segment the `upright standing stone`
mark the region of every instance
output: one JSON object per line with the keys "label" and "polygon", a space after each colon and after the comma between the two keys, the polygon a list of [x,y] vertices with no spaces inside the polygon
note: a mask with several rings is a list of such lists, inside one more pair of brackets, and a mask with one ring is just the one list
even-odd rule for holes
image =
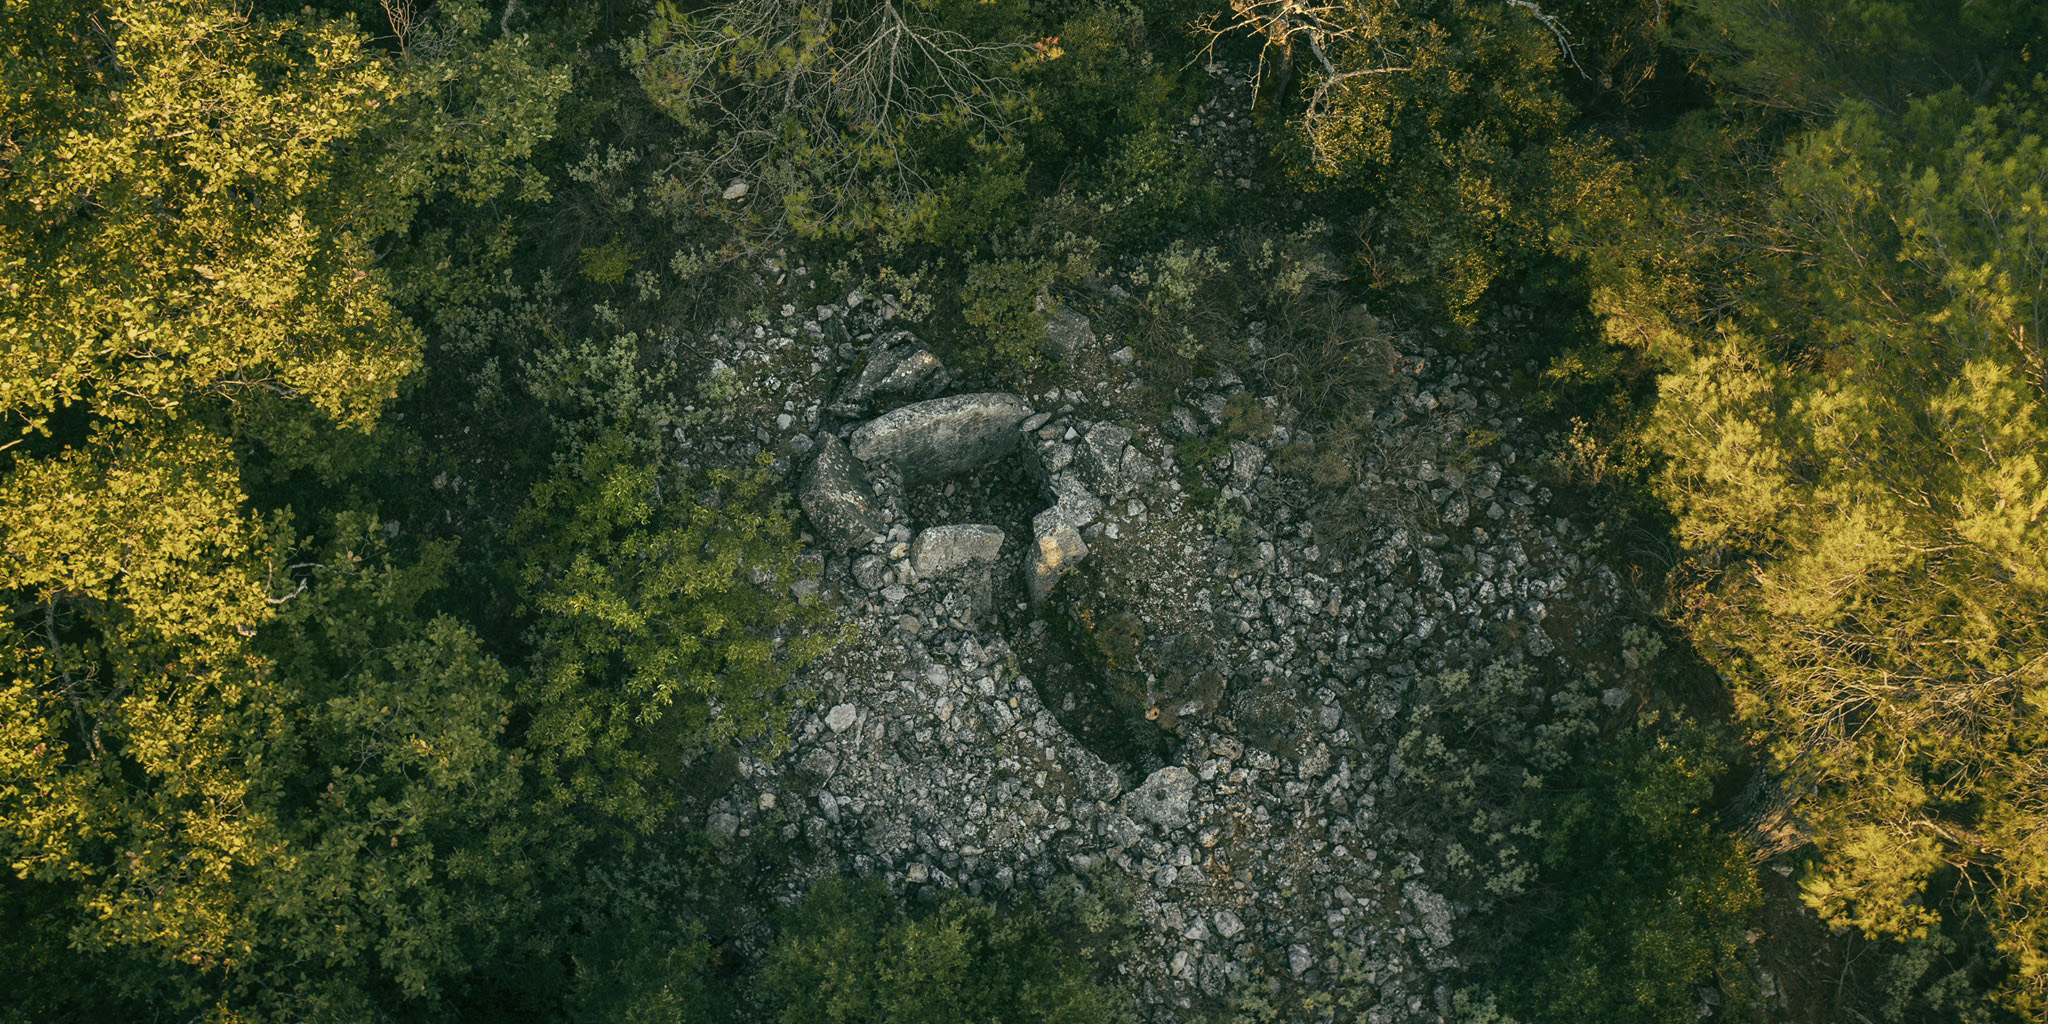
{"label": "upright standing stone", "polygon": [[1048,531],[1037,538],[1036,548],[1026,566],[1026,586],[1031,603],[1035,607],[1045,600],[1061,576],[1075,568],[1089,551],[1076,528],[1064,522],[1052,524]]}

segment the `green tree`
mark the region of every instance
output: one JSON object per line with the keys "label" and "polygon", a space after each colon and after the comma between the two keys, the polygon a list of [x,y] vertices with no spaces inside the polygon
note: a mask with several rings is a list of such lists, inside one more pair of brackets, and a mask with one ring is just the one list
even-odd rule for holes
{"label": "green tree", "polygon": [[[1615,340],[1643,347],[1666,367],[1645,438],[1667,458],[1658,481],[1688,558],[1685,616],[1701,649],[1736,685],[1739,711],[1784,777],[1819,855],[1804,882],[1805,898],[1829,920],[1877,935],[1926,936],[1944,911],[1973,916],[1991,931],[2011,974],[2003,994],[2013,1007],[2038,1014],[2048,989],[2048,938],[2037,921],[2047,864],[2032,837],[2040,834],[2048,623],[2041,610],[2048,579],[2048,363],[2042,347],[2048,267],[2042,80],[2025,80],[2039,5],[1984,4],[1946,19],[1942,3],[1717,3],[1700,3],[1704,32],[1725,43],[1708,74],[1731,85],[1726,101],[1647,141],[1660,160],[1641,176],[1626,222],[1592,247],[1598,305]],[[1803,52],[1778,36],[1839,24],[1841,52]],[[1914,66],[1883,82],[1863,74],[1894,58]],[[1866,69],[1854,57],[1916,35]],[[1965,76],[1974,93],[1945,86]]]}
{"label": "green tree", "polygon": [[1547,920],[1529,933],[1545,937],[1515,950],[1491,987],[1505,1006],[1526,1020],[1544,1022],[1684,1022],[1698,1019],[1694,985],[1710,981],[1731,1001],[1727,1012],[1740,1013],[1750,998],[1743,929],[1760,900],[1756,880],[1740,843],[1703,811],[1724,768],[1714,742],[1698,728],[1683,723],[1628,733],[1580,766],[1544,821],[1538,862]]}
{"label": "green tree", "polygon": [[[354,1006],[365,1000],[421,998],[458,963],[467,910],[431,907],[443,882],[496,870],[456,864],[456,840],[433,822],[498,821],[506,776],[491,746],[505,675],[462,627],[390,604],[372,613],[349,595],[343,555],[296,537],[290,510],[254,507],[243,484],[252,461],[318,462],[320,440],[365,433],[418,360],[420,337],[391,304],[372,246],[403,230],[417,204],[440,194],[483,198],[548,127],[544,102],[560,85],[515,37],[487,46],[532,103],[519,132],[440,133],[428,147],[389,144],[449,99],[441,85],[460,39],[485,47],[456,20],[440,37],[442,64],[377,54],[350,24],[313,17],[256,17],[226,1],[78,2],[0,8],[0,410],[14,427],[0,484],[0,585],[9,611],[0,642],[0,846],[35,933],[70,945],[87,968],[54,963],[27,984],[40,1007],[80,1007],[96,1000],[171,1007]],[[321,659],[292,658],[269,643],[280,634],[326,635],[338,647]],[[331,775],[341,806],[305,800],[306,776],[346,762],[363,776]],[[364,573],[394,573],[351,526]],[[95,992],[59,987],[67,971],[96,977]]]}
{"label": "green tree", "polygon": [[594,809],[646,827],[665,806],[651,773],[718,744],[742,741],[781,743],[786,711],[784,687],[792,669],[819,653],[832,638],[813,629],[823,620],[819,604],[791,599],[788,588],[800,579],[793,520],[763,469],[715,473],[695,485],[670,479],[622,432],[604,435],[538,487],[511,532],[526,551],[522,573],[533,648],[532,719],[524,735],[557,809]]}
{"label": "green tree", "polygon": [[[207,648],[187,635],[160,636],[152,668],[167,679],[135,679],[134,634],[69,648],[69,663],[34,669],[72,673],[74,705],[37,708],[19,681],[8,690],[10,722],[36,742],[10,770],[3,820],[23,893],[42,907],[37,929],[68,936],[105,988],[91,998],[269,1016],[353,1016],[406,1004],[432,1006],[447,980],[463,974],[531,914],[530,875],[551,856],[525,812],[518,755],[503,742],[511,691],[508,673],[461,623],[422,608],[451,566],[444,546],[403,567],[391,560],[373,517],[345,516],[325,544],[299,550],[300,562],[269,566],[276,593],[255,592],[271,615],[221,668],[204,663]],[[51,987],[34,993],[53,1017],[77,996]],[[13,652],[16,658],[53,658],[46,647]],[[55,971],[28,979],[32,990],[62,975]]]}
{"label": "green tree", "polygon": [[[1614,161],[1595,140],[1567,131],[1576,113],[1567,88],[1570,74],[1584,74],[1564,22],[1537,4],[1492,0],[1429,0],[1421,3],[1366,0],[1305,4],[1284,0],[1232,0],[1237,24],[1265,40],[1261,69],[1272,92],[1293,97],[1298,179],[1311,190],[1337,193],[1368,213],[1360,223],[1360,269],[1370,285],[1405,289],[1442,307],[1459,323],[1472,324],[1486,289],[1545,253],[1547,233],[1574,207],[1603,202],[1616,185]],[[1594,21],[1601,25],[1644,19],[1640,4],[1605,8]]]}
{"label": "green tree", "polygon": [[2031,1001],[2048,981],[2043,939],[2028,908],[2041,899],[2048,866],[2022,837],[2041,827],[2036,764],[2046,738],[2039,696],[2048,685],[2048,525],[2048,421],[2041,337],[2048,235],[2040,185],[2048,170],[2036,105],[2016,95],[1979,109],[1952,92],[1914,102],[1902,124],[1851,100],[1834,122],[1794,141],[1780,166],[1772,215],[1789,256],[1766,271],[1749,316],[1791,329],[1782,353],[1733,333],[1728,343],[1753,370],[1712,383],[1713,358],[1681,364],[1668,383],[1668,399],[1738,386],[1753,397],[1739,405],[1665,401],[1654,429],[1676,459],[1665,483],[1689,546],[1721,571],[1701,615],[1702,632],[1744,683],[1745,711],[1767,729],[1776,758],[1814,795],[1804,804],[1826,857],[1807,884],[1808,899],[1833,919],[1882,934],[1924,935],[1934,909],[1921,895],[1931,876],[1947,866],[1986,890],[1977,896]]}

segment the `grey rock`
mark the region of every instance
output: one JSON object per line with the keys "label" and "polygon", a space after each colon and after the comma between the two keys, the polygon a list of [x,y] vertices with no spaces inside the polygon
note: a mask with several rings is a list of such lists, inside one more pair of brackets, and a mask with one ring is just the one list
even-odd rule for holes
{"label": "grey rock", "polygon": [[1058,473],[1073,464],[1076,453],[1074,445],[1061,442],[1040,445],[1040,463],[1046,473]]}
{"label": "grey rock", "polygon": [[927,349],[910,341],[893,347],[879,345],[872,351],[868,362],[860,374],[845,385],[831,403],[831,411],[842,416],[862,415],[879,399],[893,396],[913,397],[927,394],[945,378],[944,365]]}
{"label": "grey rock", "polygon": [[1089,318],[1063,305],[1058,305],[1046,318],[1042,349],[1050,356],[1070,361],[1097,341]]}
{"label": "grey rock", "polygon": [[852,573],[856,584],[868,591],[873,591],[882,587],[886,579],[887,563],[879,555],[869,554],[863,556],[853,564]]}
{"label": "grey rock", "polygon": [[1210,430],[1209,424],[1193,411],[1183,406],[1177,406],[1171,412],[1166,420],[1161,423],[1161,430],[1171,439],[1178,440],[1205,434]]}
{"label": "grey rock", "polygon": [[1117,364],[1127,366],[1135,364],[1137,356],[1135,349],[1129,346],[1125,346],[1110,355],[1110,359]]}
{"label": "grey rock", "polygon": [[1410,904],[1414,907],[1420,927],[1429,945],[1439,949],[1449,946],[1452,940],[1452,914],[1447,899],[1416,882],[1410,882],[1405,885],[1405,894]]}
{"label": "grey rock", "polygon": [[852,726],[856,720],[857,714],[855,707],[849,703],[842,703],[831,708],[825,716],[825,723],[830,730],[835,733],[841,733]]}
{"label": "grey rock", "polygon": [[1232,481],[1240,491],[1249,490],[1257,478],[1266,461],[1266,452],[1258,446],[1245,441],[1233,441],[1230,446],[1231,454],[1231,471]]}
{"label": "grey rock", "polygon": [[1153,483],[1159,477],[1160,469],[1156,462],[1133,446],[1124,449],[1120,474],[1123,482],[1129,489]]}
{"label": "grey rock", "polygon": [[1056,524],[1065,524],[1079,531],[1096,522],[1104,510],[1103,502],[1072,473],[1061,473],[1054,476],[1051,482],[1054,498],[1053,506],[1035,515],[1033,522],[1035,535],[1044,535]]}
{"label": "grey rock", "polygon": [[931,578],[946,575],[972,565],[994,563],[998,558],[1006,536],[995,526],[975,524],[933,526],[920,532],[912,544],[909,562],[919,578]]}
{"label": "grey rock", "polygon": [[1244,931],[1245,926],[1235,913],[1227,909],[1222,909],[1215,912],[1213,916],[1217,932],[1223,939],[1232,939]]}
{"label": "grey rock", "polygon": [[1131,432],[1115,424],[1099,423],[1091,428],[1078,447],[1077,466],[1083,478],[1092,486],[1105,492],[1116,492],[1124,483],[1124,454],[1132,438]]}
{"label": "grey rock", "polygon": [[1183,766],[1170,766],[1157,770],[1125,796],[1125,808],[1132,817],[1149,822],[1161,828],[1171,830],[1186,826],[1190,819],[1196,781],[1195,775]]}
{"label": "grey rock", "polygon": [[834,773],[838,764],[838,757],[832,752],[823,748],[814,748],[800,759],[799,764],[804,771],[820,779],[827,779]]}
{"label": "grey rock", "polygon": [[800,481],[798,495],[800,504],[830,550],[844,552],[865,543],[887,528],[887,515],[874,503],[871,483],[844,443],[828,436],[820,446],[818,454]]}
{"label": "grey rock", "polygon": [[1304,975],[1313,965],[1313,957],[1306,946],[1298,944],[1289,946],[1288,953],[1290,971],[1297,977]]}
{"label": "grey rock", "polygon": [[854,431],[850,448],[852,455],[868,465],[890,465],[908,482],[917,482],[967,472],[1010,453],[1021,440],[1017,425],[1032,413],[1020,395],[997,393],[980,393],[954,396],[921,402],[893,410],[864,424]]}
{"label": "grey rock", "polygon": [[1025,567],[1027,592],[1034,607],[1042,603],[1062,576],[1073,570],[1089,552],[1077,529],[1061,521],[1038,536],[1035,548]]}

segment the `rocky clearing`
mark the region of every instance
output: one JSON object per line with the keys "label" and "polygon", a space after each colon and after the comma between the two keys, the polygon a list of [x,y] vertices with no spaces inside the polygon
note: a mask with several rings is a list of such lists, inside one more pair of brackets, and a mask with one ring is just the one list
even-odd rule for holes
{"label": "rocky clearing", "polygon": [[1320,546],[1296,484],[1274,467],[1300,441],[1289,410],[1227,370],[1195,383],[1162,417],[1149,416],[1130,352],[1071,312],[1054,316],[1048,341],[1072,355],[1049,364],[1027,395],[971,392],[878,301],[857,296],[717,337],[716,403],[680,430],[699,451],[772,454],[800,494],[824,587],[849,640],[807,672],[791,750],[775,758],[742,757],[736,783],[703,812],[713,831],[799,850],[786,894],[839,869],[883,876],[896,889],[953,885],[978,894],[1041,885],[1073,872],[1127,895],[1137,916],[1125,973],[1154,1020],[1178,1020],[1233,993],[1328,992],[1330,1019],[1440,1021],[1462,916],[1402,807],[1414,794],[1390,755],[1414,681],[1448,669],[1555,656],[1558,604],[1614,607],[1621,581],[1579,553],[1585,534],[1529,475],[1501,378],[1401,355],[1391,391],[1371,412],[1382,463],[1354,484],[1382,520],[1344,556]]}

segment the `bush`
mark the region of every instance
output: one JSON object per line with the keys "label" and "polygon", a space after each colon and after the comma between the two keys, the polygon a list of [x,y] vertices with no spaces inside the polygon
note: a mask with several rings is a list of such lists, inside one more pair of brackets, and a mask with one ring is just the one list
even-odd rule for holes
{"label": "bush", "polygon": [[788,232],[804,238],[850,238],[874,232],[915,239],[931,232],[947,205],[947,179],[959,179],[969,193],[991,196],[980,172],[992,166],[1014,173],[998,155],[1029,111],[1015,72],[1042,55],[1025,43],[1016,3],[965,5],[865,2],[835,6],[808,0],[721,3],[686,12],[668,3],[658,4],[646,32],[625,44],[626,63],[653,104],[704,143],[678,155],[686,172],[678,180],[698,204],[720,204],[770,236]]}
{"label": "bush", "polygon": [[820,884],[779,919],[777,939],[760,964],[755,991],[768,1019],[786,1024],[859,1024],[875,1020],[899,1024],[1104,1024],[1130,1020],[1127,995],[1092,978],[1097,965],[1061,940],[1039,913],[1026,906],[997,906],[949,894],[914,913],[905,913],[878,880],[854,881],[835,879]]}
{"label": "bush", "polygon": [[1581,765],[1545,817],[1537,860],[1539,885],[1550,896],[1541,919],[1529,922],[1529,941],[1515,950],[1493,985],[1507,1009],[1534,1024],[1689,1024],[1698,1018],[1693,985],[1716,982],[1724,1000],[1723,1019],[1742,1019],[1755,1009],[1742,929],[1762,898],[1741,845],[1702,810],[1724,768],[1715,740],[1697,728],[1679,722],[1670,728],[1635,731],[1616,740],[1604,756]]}
{"label": "bush", "polygon": [[512,541],[523,548],[522,580],[533,656],[533,716],[526,730],[526,745],[564,808],[592,808],[642,826],[651,825],[665,804],[652,781],[656,770],[714,745],[742,741],[780,745],[786,714],[782,689],[793,669],[822,651],[830,639],[812,630],[824,620],[820,607],[787,596],[799,574],[794,523],[765,469],[714,472],[699,482],[664,479],[658,462],[638,454],[626,435],[612,432],[539,485],[511,529]]}
{"label": "bush", "polygon": [[1007,258],[970,263],[959,296],[962,319],[977,332],[982,359],[1014,364],[1034,364],[1039,357],[1038,344],[1043,336],[1046,319],[1040,307],[1053,277],[1052,267],[1041,261]]}
{"label": "bush", "polygon": [[[1504,1011],[1531,1024],[1688,1023],[1696,1018],[1692,985],[1717,982],[1733,1008],[1748,999],[1742,932],[1748,915],[1760,902],[1757,883],[1740,844],[1703,811],[1725,769],[1722,741],[1684,720],[1612,723],[1601,709],[1590,677],[1548,684],[1526,666],[1500,661],[1476,672],[1453,670],[1421,681],[1409,730],[1397,744],[1393,763],[1414,792],[1412,807],[1443,842],[1440,858],[1458,883],[1452,893],[1488,906],[1511,927],[1470,952],[1484,967],[1478,974]],[[1624,656],[1632,670],[1657,653],[1657,638],[1641,629],[1624,631]]]}

